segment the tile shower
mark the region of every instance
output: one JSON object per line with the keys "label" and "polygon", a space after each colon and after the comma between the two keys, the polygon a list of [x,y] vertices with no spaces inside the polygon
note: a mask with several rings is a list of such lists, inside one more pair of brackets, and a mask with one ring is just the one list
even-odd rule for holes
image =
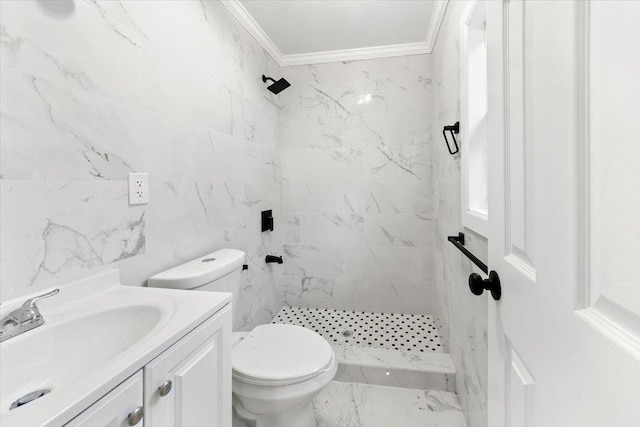
{"label": "tile shower", "polygon": [[433,258],[433,228],[431,186],[431,101],[430,59],[428,55],[413,56],[282,68],[282,74],[293,85],[278,97],[281,105],[279,130],[282,176],[283,250],[287,260],[284,266],[284,298],[287,305],[362,311],[432,314],[434,309]]}
{"label": "tile shower", "polygon": [[[438,312],[434,276],[434,226],[432,190],[432,107],[433,103],[432,58],[427,55],[284,68],[282,73],[293,85],[278,98],[281,107],[279,133],[282,175],[283,252],[285,256],[283,290],[286,307],[279,312],[273,322],[298,324],[318,332],[332,344],[340,362],[337,380],[346,384],[366,384],[362,386],[339,386],[320,395],[346,393],[357,400],[371,393],[385,393],[375,387],[397,387],[407,390],[427,390],[445,394],[456,390],[456,370],[450,355],[440,339],[433,314]],[[444,413],[455,419],[461,408],[449,407]],[[339,410],[328,404],[332,414]]]}
{"label": "tile shower", "polygon": [[[39,2],[2,3],[2,109],[0,257],[2,292],[27,289],[109,268],[121,268],[123,283],[140,286],[151,275],[183,261],[223,247],[236,247],[247,252],[249,268],[243,275],[236,329],[246,330],[271,321],[302,324],[322,334],[332,343],[340,361],[339,380],[315,401],[319,425],[376,425],[358,419],[353,407],[335,405],[335,401],[366,400],[372,418],[380,401],[391,401],[408,414],[427,414],[446,426],[463,426],[462,408],[472,415],[469,426],[482,427],[483,371],[467,366],[480,366],[484,342],[482,325],[472,330],[478,350],[462,347],[464,330],[448,325],[454,315],[460,317],[459,325],[472,325],[471,310],[459,309],[447,297],[446,288],[457,285],[458,264],[439,239],[459,227],[455,209],[459,171],[432,143],[432,128],[456,115],[455,96],[444,92],[454,79],[441,63],[455,64],[449,51],[454,42],[458,8],[450,7],[433,54],[349,62],[280,68],[218,2],[158,2],[152,12],[148,2],[77,2],[72,19],[53,20]],[[126,172],[145,171],[151,175],[151,204],[130,209],[126,202]],[[293,85],[277,96],[266,92],[260,78],[263,73],[284,77]],[[274,210],[275,233],[259,233],[260,210]],[[262,263],[267,253],[283,254],[285,262],[281,267]],[[397,395],[383,388],[390,385],[404,390]],[[62,51],[52,34],[68,42]],[[379,319],[387,329],[373,328]]]}
{"label": "tile shower", "polygon": [[431,316],[422,315],[373,313],[338,310],[285,307],[277,315],[273,323],[293,324],[308,328],[318,333],[333,345],[353,345],[389,349],[416,353],[443,352],[436,326]]}

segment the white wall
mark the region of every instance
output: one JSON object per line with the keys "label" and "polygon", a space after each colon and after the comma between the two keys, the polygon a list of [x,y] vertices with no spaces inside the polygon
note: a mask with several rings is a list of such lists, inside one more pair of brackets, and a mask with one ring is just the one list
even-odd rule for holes
{"label": "white wall", "polygon": [[[4,299],[10,292],[46,285],[105,268],[120,268],[124,284],[140,285],[152,274],[222,246],[247,250],[250,269],[243,274],[239,329],[269,321],[282,304],[280,292],[276,290],[281,270],[263,263],[265,253],[281,253],[280,233],[264,234],[259,230],[260,210],[273,209],[279,219],[280,177],[277,141],[278,109],[259,77],[278,67],[219,2],[181,1],[170,2],[58,1],[4,1],[0,2],[1,46],[1,135],[0,288]],[[151,184],[149,206],[127,206],[127,172],[149,172]]]}
{"label": "white wall", "polygon": [[431,162],[431,100],[430,59],[428,55],[413,56],[283,68],[282,73],[293,86],[281,94],[280,129],[283,210],[285,223],[283,240],[285,257],[284,296],[289,305],[341,309],[409,313],[431,313],[433,309]]}
{"label": "white wall", "polygon": [[434,91],[433,132],[433,184],[435,235],[435,282],[437,293],[436,313],[440,331],[457,367],[456,388],[471,427],[487,427],[487,306],[486,293],[479,297],[472,294],[468,287],[468,277],[471,272],[478,270],[447,240],[447,236],[465,231],[466,246],[481,259],[487,260],[487,240],[461,226],[461,182],[460,157],[449,154],[442,136],[442,127],[460,120],[460,80],[459,21],[466,2],[450,2],[432,54],[432,74]]}

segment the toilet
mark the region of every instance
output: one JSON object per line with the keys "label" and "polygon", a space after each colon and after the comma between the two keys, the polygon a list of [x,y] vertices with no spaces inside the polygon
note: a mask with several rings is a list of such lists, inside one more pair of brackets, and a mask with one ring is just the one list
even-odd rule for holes
{"label": "toilet", "polygon": [[[248,333],[234,333],[232,356],[232,377],[233,405],[236,415],[253,427],[314,427],[315,423],[311,401],[335,376],[337,369],[336,357],[329,343],[317,333],[302,327],[283,324],[268,324],[258,326]],[[229,292],[233,294],[232,310],[235,318],[236,304],[239,292],[241,273],[245,257],[244,252],[233,249],[222,249],[153,276],[148,281],[148,286],[177,289],[220,292]]]}

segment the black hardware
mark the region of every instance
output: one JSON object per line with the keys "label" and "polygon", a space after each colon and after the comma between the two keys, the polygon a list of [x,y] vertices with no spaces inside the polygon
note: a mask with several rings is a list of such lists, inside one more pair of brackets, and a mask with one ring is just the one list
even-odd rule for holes
{"label": "black hardware", "polygon": [[494,271],[489,272],[487,266],[474,255],[464,246],[465,240],[464,234],[460,232],[457,236],[448,236],[448,240],[485,273],[489,275],[489,279],[483,279],[478,273],[472,273],[469,277],[469,287],[472,293],[476,295],[481,295],[485,289],[490,291],[494,300],[499,300],[501,297],[501,286],[498,274]]}
{"label": "black hardware", "polygon": [[488,267],[474,255],[464,246],[465,239],[463,233],[459,233],[458,236],[448,236],[448,240],[453,244],[467,257],[477,266],[485,273],[488,274]]}
{"label": "black hardware", "polygon": [[282,78],[277,81],[273,78],[262,75],[262,81],[266,84],[268,80],[272,82],[274,82],[268,86],[267,89],[271,91],[272,93],[277,94],[279,93],[290,86],[290,84],[286,79]]}
{"label": "black hardware", "polygon": [[283,264],[283,258],[281,257],[276,256],[272,255],[266,255],[265,262],[268,263],[274,263]]}
{"label": "black hardware", "polygon": [[261,211],[261,224],[262,232],[269,231],[273,231],[274,229],[274,223],[272,214],[272,210]]}
{"label": "black hardware", "polygon": [[247,268],[249,268],[247,264],[243,264],[242,269],[242,271],[247,270],[249,269]]}
{"label": "black hardware", "polygon": [[500,300],[501,296],[501,286],[499,277],[497,273],[492,270],[489,274],[489,278],[483,279],[480,275],[476,273],[472,273],[469,277],[469,287],[471,291],[474,295],[481,295],[485,289],[486,290],[490,291],[491,295],[495,301]]}
{"label": "black hardware", "polygon": [[[444,126],[443,131],[443,135],[445,139],[446,144],[450,154],[453,155],[459,152],[459,148],[454,134],[459,134],[459,122],[457,122],[453,125],[448,125]],[[455,147],[455,150],[452,149],[446,133],[448,131],[449,131]]]}

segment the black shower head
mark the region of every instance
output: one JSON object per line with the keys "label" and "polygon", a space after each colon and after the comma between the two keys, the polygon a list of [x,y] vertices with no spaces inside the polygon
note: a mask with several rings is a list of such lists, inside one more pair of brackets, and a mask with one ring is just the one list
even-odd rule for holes
{"label": "black shower head", "polygon": [[273,82],[273,83],[266,88],[275,94],[279,93],[285,89],[290,86],[290,83],[283,78],[282,78],[277,81],[272,78],[262,75],[262,79],[266,84],[267,80],[269,80]]}

